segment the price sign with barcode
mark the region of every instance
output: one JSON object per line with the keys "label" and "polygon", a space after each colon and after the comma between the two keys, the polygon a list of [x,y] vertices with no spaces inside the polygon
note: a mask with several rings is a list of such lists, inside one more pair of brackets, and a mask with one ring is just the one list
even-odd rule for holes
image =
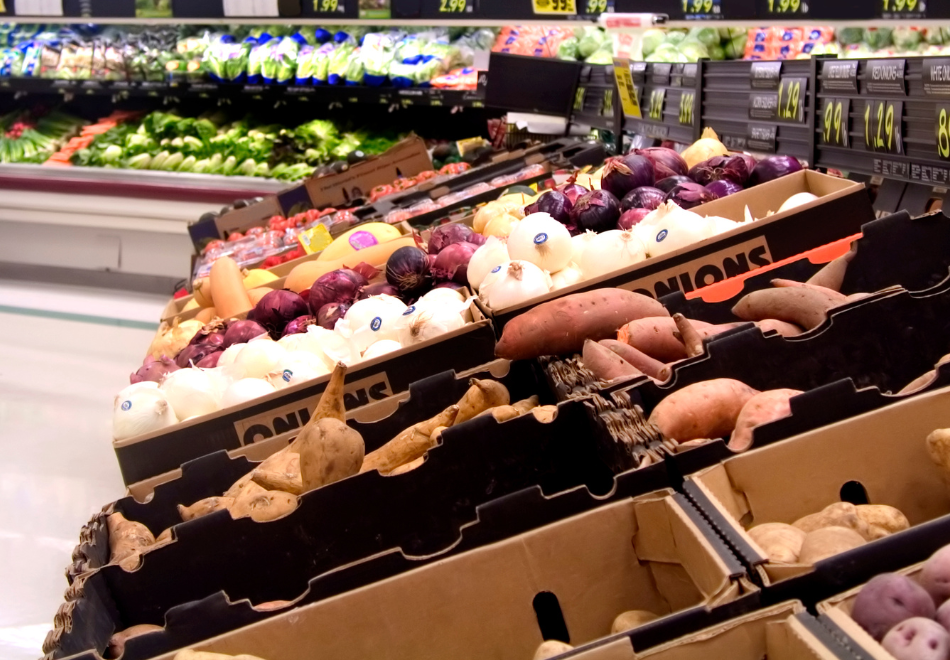
{"label": "price sign with barcode", "polygon": [[577,7],[576,0],[532,0],[534,13],[538,14],[577,15]]}

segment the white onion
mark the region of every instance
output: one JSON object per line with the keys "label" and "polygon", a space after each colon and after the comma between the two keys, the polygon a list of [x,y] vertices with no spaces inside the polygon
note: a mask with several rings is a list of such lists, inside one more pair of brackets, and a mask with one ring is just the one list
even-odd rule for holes
{"label": "white onion", "polygon": [[217,410],[219,406],[218,384],[212,376],[206,370],[195,368],[185,368],[169,373],[164,380],[161,387],[177,418],[182,421],[194,417],[211,413]]}
{"label": "white onion", "polygon": [[571,261],[577,264],[581,264],[582,255],[590,241],[598,234],[588,229],[585,233],[572,237],[572,254]]}
{"label": "white onion", "polygon": [[804,192],[795,194],[790,197],[783,203],[779,209],[779,213],[804,205],[818,199],[818,197],[811,193]]}
{"label": "white onion", "polygon": [[557,290],[571,286],[579,282],[584,279],[583,274],[579,266],[575,262],[570,262],[567,267],[551,276],[552,282],[552,290]]}
{"label": "white onion", "polygon": [[252,378],[263,379],[274,369],[287,352],[283,346],[265,336],[261,336],[253,339],[239,352],[233,363],[237,378]]}
{"label": "white onion", "polygon": [[116,395],[116,398],[126,398],[138,390],[157,390],[159,387],[159,383],[152,381],[140,381],[142,382],[132,384],[127,386]]}
{"label": "white onion", "polygon": [[506,272],[512,261],[507,261],[496,266],[486,275],[481,284],[479,291],[479,299],[487,304],[488,296],[488,292],[493,283]]}
{"label": "white onion", "polygon": [[667,202],[654,211],[634,228],[646,248],[648,256],[653,257],[674,251],[706,239],[714,235],[714,223],[692,212],[681,208],[673,202]]}
{"label": "white onion", "polygon": [[565,226],[546,213],[534,213],[524,218],[508,237],[508,253],[511,259],[528,261],[549,272],[556,272],[565,268],[572,258],[573,248],[570,233]]}
{"label": "white onion", "polygon": [[281,338],[278,343],[290,352],[305,352],[317,356],[328,368],[332,368],[336,364],[326,354],[323,348],[323,343],[329,336],[335,334],[330,330],[316,325],[312,325],[307,328],[306,332],[289,335]]}
{"label": "white onion", "polygon": [[398,341],[392,340],[382,340],[376,342],[367,348],[362,356],[364,360],[369,360],[401,349],[402,345]]}
{"label": "white onion", "polygon": [[136,387],[148,384],[144,382],[127,387],[115,397],[113,415],[113,439],[123,440],[158,430],[177,423],[177,418],[163,391],[158,388],[157,383],[147,382],[156,387]]}
{"label": "white onion", "polygon": [[598,235],[590,241],[582,257],[581,270],[586,279],[595,278],[608,273],[627,268],[640,262],[646,258],[646,251],[641,241],[633,231],[609,230]]}
{"label": "white onion", "polygon": [[718,235],[739,227],[739,223],[736,222],[727,218],[716,216],[707,216],[706,220],[711,223],[712,231],[714,235]]}
{"label": "white onion", "polygon": [[437,303],[454,304],[463,303],[460,313],[465,322],[472,322],[473,320],[470,305],[471,299],[466,299],[463,291],[458,289],[451,289],[447,287],[440,287],[434,289],[422,296],[418,302],[426,304]]}
{"label": "white onion", "polygon": [[500,310],[515,306],[532,299],[547,294],[551,289],[551,280],[549,275],[532,263],[524,261],[513,261],[508,264],[506,269],[497,275],[487,292],[487,303],[493,309]]}
{"label": "white onion", "polygon": [[449,305],[441,305],[437,306],[431,304],[418,307],[414,306],[407,308],[414,313],[404,315],[397,323],[399,343],[403,346],[408,346],[428,340],[463,327],[465,323],[457,309]]}
{"label": "white onion", "polygon": [[478,291],[488,273],[494,268],[510,260],[505,240],[491,235],[485,243],[474,252],[467,267],[467,275],[472,291]]}
{"label": "white onion", "polygon": [[289,352],[281,361],[278,366],[268,377],[268,381],[277,389],[281,389],[318,378],[330,372],[323,360],[318,356],[308,352],[300,351],[298,352]]}
{"label": "white onion", "polygon": [[276,391],[274,386],[266,380],[258,378],[245,378],[235,382],[225,391],[221,401],[221,408],[228,408],[240,405],[261,397],[272,393]]}
{"label": "white onion", "polygon": [[345,316],[336,326],[336,332],[344,337],[353,341],[357,354],[361,354],[367,348],[377,341],[385,339],[398,339],[395,324],[407,308],[403,302],[393,296],[383,295],[377,295],[358,301],[348,310]]}
{"label": "white onion", "polygon": [[246,345],[246,343],[237,343],[230,346],[224,350],[218,360],[217,365],[219,368],[233,364],[237,356]]}

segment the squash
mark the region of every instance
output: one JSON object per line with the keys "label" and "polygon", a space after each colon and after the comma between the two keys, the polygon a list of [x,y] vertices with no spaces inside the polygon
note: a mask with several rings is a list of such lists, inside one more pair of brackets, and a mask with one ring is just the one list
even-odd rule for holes
{"label": "squash", "polygon": [[198,302],[199,306],[204,307],[212,307],[214,304],[212,298],[212,294],[210,284],[208,278],[198,278],[193,283],[194,300]]}
{"label": "squash", "polygon": [[261,269],[253,269],[246,272],[243,281],[244,287],[249,290],[261,287],[278,279],[278,276],[267,270]]}
{"label": "squash", "polygon": [[209,278],[211,286],[211,295],[218,314],[222,319],[230,319],[249,312],[253,307],[243,283],[243,277],[240,269],[235,261],[229,257],[221,257],[213,264]]}
{"label": "squash", "polygon": [[295,267],[288,275],[285,281],[284,287],[296,293],[309,289],[318,278],[325,274],[341,268],[352,268],[360,263],[364,262],[377,267],[385,264],[391,254],[401,247],[416,245],[413,236],[402,236],[388,242],[355,252],[335,261],[316,260],[303,262]]}
{"label": "squash", "polygon": [[402,235],[398,228],[386,223],[367,223],[356,227],[338,237],[322,251],[317,260],[322,261],[332,261],[342,259],[353,253],[385,243],[398,238]]}

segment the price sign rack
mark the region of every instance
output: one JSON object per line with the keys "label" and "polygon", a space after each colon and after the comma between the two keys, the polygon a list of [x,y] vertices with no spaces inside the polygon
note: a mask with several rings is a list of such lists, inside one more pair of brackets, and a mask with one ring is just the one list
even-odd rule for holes
{"label": "price sign rack", "polygon": [[570,117],[572,123],[588,125],[592,127],[617,133],[623,127],[622,118],[618,110],[620,104],[614,76],[613,65],[585,65],[581,67]]}
{"label": "price sign rack", "polygon": [[913,214],[925,213],[931,198],[946,198],[950,183],[950,58],[896,58],[857,60],[825,60],[820,63],[817,82],[818,110],[815,122],[817,165],[847,172],[855,179],[871,180],[880,185],[875,207],[882,212],[906,209]]}
{"label": "price sign rack", "polygon": [[701,131],[702,85],[703,62],[683,64],[648,63],[636,62],[629,65],[640,108],[640,117],[624,116],[624,128],[629,133],[659,140],[669,140],[683,144],[690,144],[699,138]]}

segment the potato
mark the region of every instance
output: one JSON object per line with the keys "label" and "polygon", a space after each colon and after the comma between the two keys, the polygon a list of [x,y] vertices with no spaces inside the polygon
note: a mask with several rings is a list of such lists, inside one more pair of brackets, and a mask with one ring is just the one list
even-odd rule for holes
{"label": "potato", "polygon": [[234,501],[229,510],[233,519],[248,517],[257,522],[271,521],[289,514],[296,509],[298,502],[298,496],[278,491],[269,491],[250,481],[238,497]]}
{"label": "potato", "polygon": [[950,471],[950,429],[937,429],[929,434],[926,440],[928,453],[935,464],[945,470]]}
{"label": "potato", "polygon": [[630,610],[622,613],[615,618],[611,627],[611,634],[615,634],[636,628],[646,623],[656,620],[659,616],[651,612],[643,610]]}
{"label": "potato", "polygon": [[510,395],[506,387],[497,381],[472,379],[469,388],[458,404],[458,413],[454,420],[453,425],[457,425],[475,417],[483,411],[499,406],[510,404]]}
{"label": "potato", "polygon": [[950,600],[947,600],[937,608],[935,617],[937,622],[950,632]]}
{"label": "potato", "polygon": [[152,632],[163,630],[163,627],[149,624],[138,624],[113,634],[109,641],[106,649],[105,658],[120,658],[124,652],[127,641],[132,638]]}
{"label": "potato", "polygon": [[655,424],[667,438],[683,442],[698,439],[723,437],[731,432],[744,405],[759,392],[736,380],[723,378],[699,382],[672,393],[659,403],[650,415],[649,421]]}
{"label": "potato", "polygon": [[919,583],[931,597],[936,605],[940,605],[950,598],[950,546],[945,546],[933,554],[924,564],[919,577]]}
{"label": "potato", "polygon": [[835,526],[849,528],[857,532],[866,540],[872,540],[871,530],[866,522],[858,516],[855,505],[845,502],[837,502],[826,507],[820,512],[806,516],[792,523],[795,527],[804,530],[807,534],[822,528]]}
{"label": "potato", "polygon": [[866,544],[865,538],[850,528],[834,526],[819,529],[808,533],[803,540],[797,563],[806,564],[812,564],[840,553]]}
{"label": "potato", "polygon": [[729,448],[736,452],[747,451],[752,445],[754,428],[791,415],[789,399],[803,392],[792,389],[778,389],[765,391],[755,395],[744,405],[736,421],[735,427],[728,443]]}
{"label": "potato", "polygon": [[893,573],[883,573],[869,580],[856,597],[852,610],[852,618],[876,640],[881,641],[889,630],[901,622],[913,617],[934,618],[935,614],[934,602],[925,589],[908,577]]}
{"label": "potato", "polygon": [[300,458],[301,477],[304,493],[359,473],[364,460],[365,446],[361,435],[342,421],[334,418],[323,418],[312,426],[308,424],[295,442]]}
{"label": "potato", "polygon": [[881,644],[896,660],[946,660],[950,655],[950,633],[935,621],[920,617],[916,617],[905,620],[893,627],[884,637]]}
{"label": "potato", "polygon": [[555,657],[573,649],[574,647],[561,641],[553,640],[549,640],[542,643],[537,649],[532,660],[547,660]]}
{"label": "potato", "polygon": [[796,563],[798,559],[806,534],[803,530],[784,523],[764,523],[748,530],[748,534],[765,553],[770,561],[780,563]]}
{"label": "potato", "polygon": [[865,521],[869,527],[871,540],[882,538],[891,534],[905,530],[910,527],[910,523],[901,511],[887,505],[857,505],[856,510],[858,517]]}
{"label": "potato", "polygon": [[570,295],[541,304],[513,319],[504,327],[501,338],[496,346],[496,356],[510,360],[531,359],[545,355],[560,355],[580,352],[586,339],[597,341],[613,337],[617,329],[634,320],[650,317],[670,316],[662,304],[647,296],[624,290],[606,288]]}

